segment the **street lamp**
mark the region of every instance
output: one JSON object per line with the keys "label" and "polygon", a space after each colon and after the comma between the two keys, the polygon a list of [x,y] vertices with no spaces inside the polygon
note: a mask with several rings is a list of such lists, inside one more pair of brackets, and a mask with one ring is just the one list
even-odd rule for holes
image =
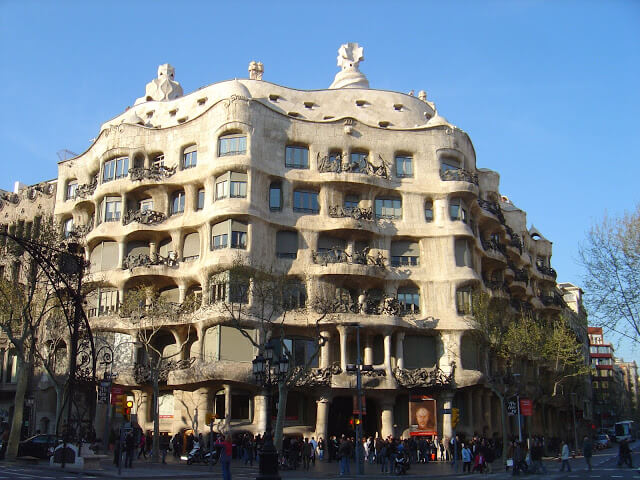
{"label": "street lamp", "polygon": [[517,387],[516,399],[517,403],[517,407],[518,427],[518,432],[519,442],[522,442],[521,418],[520,406],[519,381],[520,374],[518,373],[514,373],[512,374],[518,384]]}
{"label": "street lamp", "polygon": [[259,462],[259,473],[255,480],[281,480],[278,471],[278,452],[273,442],[272,423],[272,386],[285,379],[289,369],[289,359],[284,353],[280,353],[279,358],[274,358],[274,346],[272,342],[268,342],[264,349],[264,356],[260,352],[252,362],[252,371],[257,384],[265,388],[267,395],[267,416],[266,431],[264,437],[264,443]]}

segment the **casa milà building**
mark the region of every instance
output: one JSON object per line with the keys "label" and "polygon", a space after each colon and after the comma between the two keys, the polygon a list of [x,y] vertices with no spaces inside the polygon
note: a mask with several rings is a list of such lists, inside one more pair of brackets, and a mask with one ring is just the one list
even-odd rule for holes
{"label": "casa mil\u00e0 building", "polygon": [[[267,418],[266,397],[253,381],[251,363],[257,353],[215,305],[230,295],[221,272],[238,258],[249,264],[268,265],[299,280],[300,287],[285,321],[286,336],[293,353],[291,363],[300,364],[308,356],[315,333],[310,302],[321,290],[336,296],[336,310],[321,327],[326,338],[308,382],[289,391],[284,433],[320,437],[348,432],[356,383],[346,365],[356,362],[355,329],[347,324],[359,321],[363,362],[375,368],[363,376],[366,412],[363,429],[367,435],[406,435],[410,432],[409,399],[434,399],[436,420],[430,434],[452,435],[451,408],[459,408],[458,432],[501,433],[499,400],[486,387],[481,351],[469,334],[471,291],[476,287],[509,300],[514,307],[554,313],[564,308],[550,263],[552,244],[526,222],[526,215],[499,192],[499,173],[478,167],[470,136],[441,116],[422,90],[417,95],[373,89],[359,67],[364,52],[356,43],[340,47],[336,78],[327,90],[302,91],[264,81],[262,63],[249,64],[249,78],[218,82],[184,95],[170,64],[162,65],[135,105],[102,125],[99,135],[85,153],[60,162],[54,215],[67,233],[73,232],[84,241],[90,276],[102,285],[86,307],[95,334],[125,345],[132,332],[130,322],[117,313],[127,291],[140,285],[155,285],[164,297],[179,303],[191,296],[203,306],[188,318],[167,326],[157,348],[168,351],[186,344],[181,355],[191,366],[169,373],[160,398],[160,431],[172,434],[187,427],[203,430],[213,416],[215,430],[264,432]],[[120,355],[118,382],[134,400],[139,424],[152,430],[152,390],[137,383],[122,365],[139,355],[133,346]],[[534,411],[532,430],[553,429],[563,413],[561,408]],[[95,421],[101,435],[102,420]],[[103,419],[104,406],[96,414]]]}

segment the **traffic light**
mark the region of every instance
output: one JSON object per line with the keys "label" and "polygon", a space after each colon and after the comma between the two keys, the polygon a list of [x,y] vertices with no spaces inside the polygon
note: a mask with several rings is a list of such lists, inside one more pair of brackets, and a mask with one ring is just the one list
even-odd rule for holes
{"label": "traffic light", "polygon": [[121,408],[122,414],[126,420],[130,420],[131,410],[133,406],[133,402],[132,400],[128,400],[126,396],[123,396],[121,402]]}
{"label": "traffic light", "polygon": [[355,424],[354,418],[353,416],[349,418],[349,425],[353,428]]}
{"label": "traffic light", "polygon": [[452,408],[451,411],[451,424],[454,429],[457,425],[459,421],[459,409],[457,408]]}

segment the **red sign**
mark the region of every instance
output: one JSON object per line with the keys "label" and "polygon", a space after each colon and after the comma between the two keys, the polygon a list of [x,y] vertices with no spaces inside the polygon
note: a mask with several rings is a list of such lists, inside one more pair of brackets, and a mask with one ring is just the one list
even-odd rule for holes
{"label": "red sign", "polygon": [[124,391],[123,387],[113,386],[112,385],[111,392],[111,404],[114,405],[119,405],[121,401],[121,396],[124,392]]}
{"label": "red sign", "polygon": [[529,399],[520,399],[520,414],[523,416],[532,416],[533,414],[533,405],[531,400]]}
{"label": "red sign", "polygon": [[[356,395],[354,396],[353,397],[353,409],[352,413],[353,415],[357,415],[359,414],[358,401],[358,396]],[[364,395],[362,395],[361,399],[363,408],[362,415],[366,415],[366,400]]]}

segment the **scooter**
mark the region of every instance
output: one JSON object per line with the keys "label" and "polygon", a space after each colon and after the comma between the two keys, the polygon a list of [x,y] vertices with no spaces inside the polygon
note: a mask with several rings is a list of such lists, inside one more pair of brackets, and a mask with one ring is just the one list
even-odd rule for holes
{"label": "scooter", "polygon": [[410,467],[409,458],[407,454],[401,453],[395,459],[394,471],[396,475],[402,475],[406,474]]}

